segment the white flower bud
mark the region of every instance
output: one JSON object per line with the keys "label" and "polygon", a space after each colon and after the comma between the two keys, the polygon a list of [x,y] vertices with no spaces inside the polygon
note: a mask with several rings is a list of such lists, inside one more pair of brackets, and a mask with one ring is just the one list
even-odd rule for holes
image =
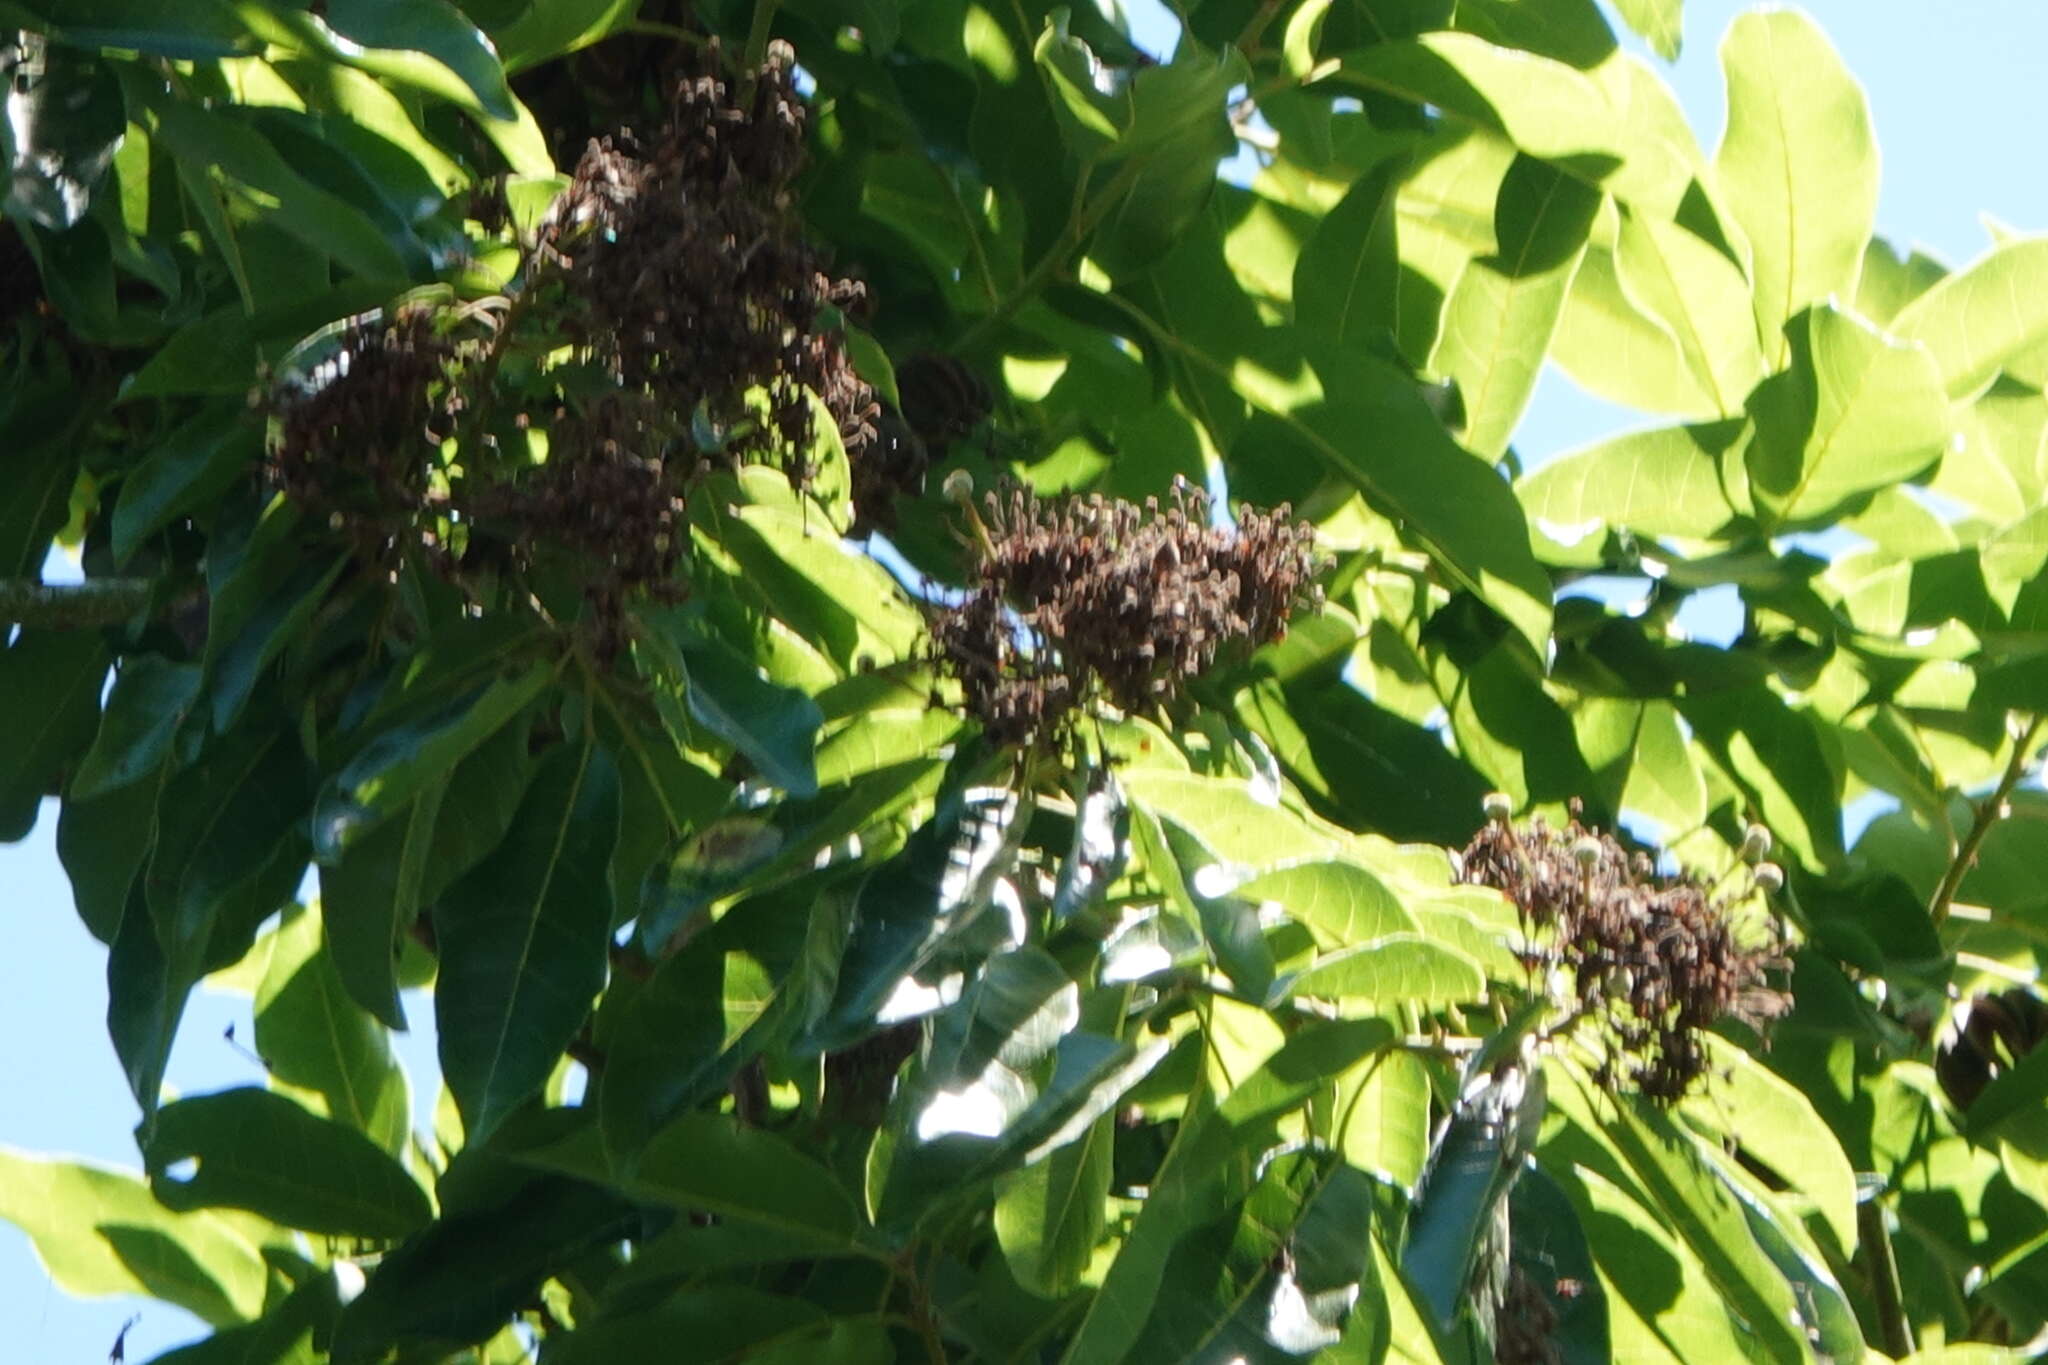
{"label": "white flower bud", "polygon": [[1775,863],[1764,862],[1757,865],[1752,874],[1756,886],[1767,894],[1775,893],[1783,888],[1785,880],[1782,868]]}
{"label": "white flower bud", "polygon": [[1601,841],[1591,836],[1583,836],[1574,842],[1571,848],[1571,855],[1581,868],[1590,871],[1599,864],[1602,854]]}
{"label": "white flower bud", "polygon": [[1483,797],[1482,808],[1487,819],[1491,822],[1505,824],[1513,815],[1513,800],[1507,793],[1492,790]]}
{"label": "white flower bud", "polygon": [[1760,824],[1752,823],[1745,830],[1741,851],[1742,861],[1754,865],[1759,863],[1771,853],[1774,843],[1770,830]]}
{"label": "white flower bud", "polygon": [[974,492],[974,480],[972,474],[965,469],[955,469],[946,475],[942,485],[943,496],[949,501],[962,506],[970,505]]}

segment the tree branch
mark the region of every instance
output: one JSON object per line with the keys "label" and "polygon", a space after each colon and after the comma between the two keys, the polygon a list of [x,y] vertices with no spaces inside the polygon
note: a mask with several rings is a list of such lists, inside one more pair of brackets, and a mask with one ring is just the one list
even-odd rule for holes
{"label": "tree branch", "polygon": [[1961,843],[1930,903],[1930,917],[1937,927],[1945,922],[1957,893],[1991,828],[2004,816],[2010,795],[2024,775],[2033,745],[2043,726],[2043,717],[2035,716],[2016,737],[2011,758],[1997,785],[1977,806],[1971,827]]}
{"label": "tree branch", "polygon": [[0,579],[0,625],[19,625],[25,628],[69,630],[110,626],[127,620],[148,607],[154,588],[154,580],[135,578],[102,578],[74,584],[45,584],[33,579]]}

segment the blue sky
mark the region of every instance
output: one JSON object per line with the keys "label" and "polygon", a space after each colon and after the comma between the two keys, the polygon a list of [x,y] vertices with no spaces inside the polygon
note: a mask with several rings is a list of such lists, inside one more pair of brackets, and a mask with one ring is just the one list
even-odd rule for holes
{"label": "blue sky", "polygon": [[[2048,113],[2041,54],[2048,51],[2048,3],[2036,0],[1823,0],[1805,7],[1822,23],[1868,91],[1884,162],[1879,228],[1899,245],[1917,245],[1956,266],[1978,255],[1987,244],[1980,211],[2026,231],[2048,230],[2048,180],[2039,146]],[[13,948],[0,955],[0,1036],[12,1040],[5,1089],[0,1092],[0,1144],[137,1166],[130,1130],[137,1114],[105,1035],[105,953],[77,921],[54,849],[55,808],[46,805],[43,819],[24,843],[0,846],[0,906]],[[141,1361],[200,1332],[194,1319],[149,1301],[71,1299],[51,1285],[22,1234],[0,1223],[0,1320],[8,1324],[9,1358],[26,1362],[103,1361],[124,1320],[141,1314],[128,1339],[128,1360]],[[186,1093],[260,1080],[260,1068],[221,1037],[230,1022],[245,1041],[252,1033],[248,1000],[204,991],[195,997],[169,1068],[170,1085]],[[1687,0],[1682,59],[1665,71],[1709,151],[1718,140],[1723,103],[1716,50],[1720,34],[1744,5]],[[1585,397],[1555,373],[1547,375],[1516,442],[1527,458],[1539,460],[1641,423],[1640,417]],[[431,1104],[431,1038],[420,1030],[400,1042],[422,1101]],[[423,1021],[431,1006],[409,999],[412,1018]]]}

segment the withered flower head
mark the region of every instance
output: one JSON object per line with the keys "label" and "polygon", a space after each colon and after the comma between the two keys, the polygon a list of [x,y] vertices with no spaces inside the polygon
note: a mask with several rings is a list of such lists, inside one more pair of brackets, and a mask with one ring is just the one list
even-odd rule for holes
{"label": "withered flower head", "polygon": [[1283,507],[1267,513],[1243,505],[1235,528],[1210,525],[1207,499],[1200,491],[1178,486],[1166,507],[1149,498],[1144,507],[1095,495],[1043,500],[1029,490],[1012,485],[987,496],[987,543],[978,567],[978,584],[962,606],[941,613],[933,631],[966,691],[968,708],[1000,743],[1050,736],[1074,707],[1098,696],[1131,713],[1171,700],[1186,681],[1208,670],[1225,648],[1254,646],[1280,637],[1291,612],[1313,599],[1313,529]]}
{"label": "withered flower head", "polygon": [[[731,434],[722,450],[731,457],[763,455],[777,439],[801,447],[812,434],[807,388],[823,400],[853,456],[874,439],[875,399],[855,373],[837,334],[817,330],[826,307],[850,308],[861,298],[861,285],[827,276],[820,256],[803,241],[793,209],[793,180],[803,164],[804,107],[793,85],[794,62],[783,47],[755,75],[749,94],[734,89],[711,54],[710,69],[678,79],[668,125],[641,158],[615,138],[591,142],[551,217],[548,247],[565,258],[569,288],[586,312],[581,339],[628,389],[650,392],[678,413],[703,410],[714,427]],[[752,422],[744,395],[757,386],[770,395],[767,424]]]}
{"label": "withered flower head", "polygon": [[455,348],[437,332],[431,310],[407,307],[389,318],[373,313],[351,321],[339,332],[334,351],[307,374],[292,374],[273,387],[263,401],[278,425],[268,467],[269,477],[295,501],[342,532],[364,560],[382,565],[399,547],[402,536],[415,533],[449,408],[444,388]]}
{"label": "withered flower head", "polygon": [[[1513,900],[1525,921],[1539,932],[1531,966],[1569,969],[1581,1011],[1606,1023],[1616,1050],[1629,1058],[1628,1078],[1647,1099],[1668,1104],[1680,1099],[1708,1067],[1699,1034],[1726,1017],[1760,1028],[1789,1009],[1789,996],[1767,984],[1768,973],[1785,969],[1784,944],[1773,935],[1756,945],[1740,942],[1729,914],[1732,905],[1694,875],[1660,876],[1648,856],[1627,851],[1608,834],[1583,828],[1575,813],[1567,828],[1555,830],[1538,816],[1519,830],[1504,822],[1488,822],[1462,853],[1461,880],[1501,890]],[[1602,1065],[1600,1080],[1611,1085],[1617,1080],[1612,1057]]]}

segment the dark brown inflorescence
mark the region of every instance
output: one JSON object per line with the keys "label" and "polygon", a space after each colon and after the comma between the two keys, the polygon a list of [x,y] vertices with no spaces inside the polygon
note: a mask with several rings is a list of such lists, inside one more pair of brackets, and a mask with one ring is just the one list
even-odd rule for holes
{"label": "dark brown inflorescence", "polygon": [[[1760,1028],[1789,1008],[1789,996],[1767,984],[1769,973],[1785,969],[1784,946],[1774,934],[1758,945],[1740,943],[1729,913],[1731,903],[1693,875],[1659,876],[1649,856],[1625,849],[1610,836],[1584,828],[1576,817],[1561,831],[1534,817],[1520,831],[1504,820],[1491,820],[1462,852],[1462,880],[1504,891],[1539,935],[1531,966],[1570,969],[1579,1009],[1608,1026],[1616,1051],[1628,1059],[1626,1078],[1645,1098],[1668,1105],[1681,1097],[1708,1069],[1700,1034],[1725,1017]],[[1616,1085],[1620,1058],[1612,1053],[1599,1068],[1602,1084]]]}
{"label": "dark brown inflorescence", "polygon": [[[419,305],[345,329],[335,354],[313,373],[275,385],[267,401],[277,429],[270,468],[276,484],[342,533],[365,563],[387,571],[411,545],[449,576],[474,584],[484,572],[564,563],[580,582],[601,655],[620,642],[625,601],[636,592],[675,596],[686,542],[685,501],[692,481],[711,466],[778,459],[794,483],[807,483],[816,394],[855,461],[873,440],[878,404],[854,370],[828,311],[858,302],[859,285],[830,278],[800,233],[791,186],[803,162],[805,110],[793,87],[794,57],[780,44],[744,84],[727,80],[713,45],[675,85],[667,124],[644,148],[628,134],[590,142],[566,189],[537,228],[513,300],[443,311]],[[510,219],[500,188],[474,197],[480,223],[504,231]],[[544,461],[527,456],[527,430],[545,430]],[[565,340],[574,344],[574,365],[551,359]],[[460,437],[455,457],[442,453],[450,434]]]}
{"label": "dark brown inflorescence", "polygon": [[426,511],[436,450],[445,435],[452,401],[447,388],[455,347],[438,332],[430,309],[403,309],[390,319],[375,314],[352,320],[339,332],[335,351],[306,374],[290,378],[270,396],[270,405],[281,419],[271,454],[271,477],[294,501],[326,519],[365,563],[387,567]]}
{"label": "dark brown inflorescence", "polygon": [[1026,489],[1010,487],[987,497],[989,519],[977,586],[962,605],[940,613],[933,634],[964,689],[967,707],[997,742],[1018,743],[1052,735],[1076,707],[1098,695],[1129,713],[1169,700],[1185,681],[1206,671],[1225,647],[1257,645],[1280,637],[1291,612],[1313,599],[1313,528],[1293,520],[1287,507],[1266,513],[1243,505],[1235,528],[1210,525],[1205,495],[1181,485],[1164,508],[1153,498],[1142,508],[1096,495],[1042,500]]}
{"label": "dark brown inflorescence", "polygon": [[[554,216],[552,249],[564,253],[570,289],[588,312],[583,340],[629,390],[652,393],[676,413],[700,412],[730,456],[765,454],[775,438],[800,447],[812,434],[812,410],[803,390],[816,393],[832,413],[850,453],[857,455],[874,436],[875,399],[854,371],[837,336],[816,330],[824,309],[851,307],[862,295],[858,283],[830,278],[797,229],[792,184],[804,161],[805,109],[793,86],[794,61],[778,46],[743,96],[717,71],[680,78],[668,126],[642,161],[609,139],[590,143]],[[747,406],[747,390],[758,385],[768,393],[768,421],[757,424]]]}

